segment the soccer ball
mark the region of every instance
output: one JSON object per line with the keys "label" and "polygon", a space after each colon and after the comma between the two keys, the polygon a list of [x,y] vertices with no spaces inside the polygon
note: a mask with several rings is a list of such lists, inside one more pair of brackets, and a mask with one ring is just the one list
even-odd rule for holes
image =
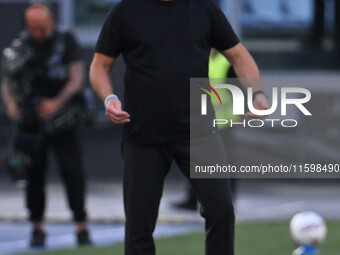
{"label": "soccer ball", "polygon": [[290,231],[292,238],[298,245],[311,246],[316,246],[323,242],[326,236],[327,232],[326,224],[321,216],[313,212],[302,212],[297,214],[291,219],[290,224]]}

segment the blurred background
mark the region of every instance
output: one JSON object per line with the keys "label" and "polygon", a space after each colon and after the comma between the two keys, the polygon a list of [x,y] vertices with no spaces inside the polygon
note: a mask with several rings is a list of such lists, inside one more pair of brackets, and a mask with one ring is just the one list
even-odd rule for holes
{"label": "blurred background", "polygon": [[[292,86],[307,88],[312,92],[312,99],[307,108],[314,114],[311,118],[302,117],[296,109],[289,110],[289,116],[299,119],[299,127],[287,131],[279,128],[251,130],[242,128],[234,129],[235,142],[232,149],[238,162],[244,165],[252,165],[267,162],[275,164],[300,163],[339,163],[340,146],[340,5],[337,0],[326,0],[324,6],[320,7],[320,0],[220,0],[219,4],[244,44],[254,57],[262,73],[265,90],[271,96],[271,87]],[[94,94],[86,77],[85,95],[88,108],[93,116],[91,123],[81,124],[81,138],[83,146],[85,169],[88,180],[88,207],[95,243],[106,244],[122,240],[123,232],[122,224],[124,220],[122,201],[122,164],[120,156],[120,141],[121,127],[108,122],[105,116],[103,104]],[[282,180],[263,179],[247,180],[238,180],[235,202],[238,222],[267,221],[286,221],[299,211],[308,210],[315,211],[330,221],[340,220],[339,187],[340,179],[316,179],[297,178]],[[26,212],[22,191],[14,186],[7,172],[6,159],[9,144],[11,140],[11,126],[2,103],[0,103],[0,254],[11,254],[21,251],[27,251],[27,236],[30,230],[25,222]],[[92,58],[96,41],[108,10],[118,2],[114,0],[56,0],[51,2],[60,27],[72,30],[83,48],[87,72]],[[178,210],[171,205],[186,197],[186,182],[174,165],[167,181],[159,218],[160,224],[157,235],[162,236],[188,232],[200,229],[202,222],[198,212]],[[49,197],[47,219],[55,236],[51,237],[49,245],[51,249],[63,247],[70,247],[74,245],[70,226],[66,224],[70,217],[52,156],[49,165]],[[23,0],[0,0],[0,48],[1,52],[24,28],[22,16],[28,2]],[[120,57],[112,73],[116,92],[122,99],[124,91],[123,80],[124,62]]]}

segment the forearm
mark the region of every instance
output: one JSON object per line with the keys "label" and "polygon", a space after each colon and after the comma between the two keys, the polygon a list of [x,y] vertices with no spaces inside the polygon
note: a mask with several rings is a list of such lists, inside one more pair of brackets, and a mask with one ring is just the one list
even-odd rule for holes
{"label": "forearm", "polygon": [[260,77],[260,73],[256,63],[252,57],[242,44],[238,44],[240,45],[235,46],[235,49],[228,50],[222,53],[231,63],[235,71],[237,76],[241,81],[242,85],[246,88],[250,87],[253,88],[253,92],[255,92],[263,89]]}
{"label": "forearm", "polygon": [[7,109],[8,108],[12,106],[17,104],[16,103],[12,95],[8,84],[6,80],[3,80],[1,86],[1,90],[2,98],[3,102]]}
{"label": "forearm", "polygon": [[107,96],[114,93],[111,79],[109,74],[110,70],[110,68],[105,68],[105,66],[99,64],[93,63],[92,64],[90,70],[90,80],[93,88],[96,93],[103,102]]}
{"label": "forearm", "polygon": [[1,86],[2,97],[6,110],[7,116],[11,119],[15,121],[20,117],[20,111],[16,101],[11,92],[10,89],[8,82],[3,79]]}
{"label": "forearm", "polygon": [[69,69],[70,77],[63,89],[61,90],[55,98],[63,104],[67,102],[75,95],[80,92],[83,86],[84,72],[84,66],[83,62],[78,62],[70,64]]}
{"label": "forearm", "polygon": [[[113,67],[115,60],[116,59],[99,53],[95,53],[91,66],[90,71],[90,79],[92,86],[94,90],[102,101],[104,102],[109,95],[114,93],[112,84],[110,76],[110,72]],[[130,122],[130,116],[127,112],[122,110],[121,101],[117,98],[113,98],[105,102],[105,111],[108,118],[112,121],[117,124],[122,124]]]}

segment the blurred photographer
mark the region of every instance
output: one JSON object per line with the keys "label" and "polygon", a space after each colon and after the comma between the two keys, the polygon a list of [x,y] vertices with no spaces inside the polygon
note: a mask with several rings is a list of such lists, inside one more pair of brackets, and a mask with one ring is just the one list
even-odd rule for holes
{"label": "blurred photographer", "polygon": [[2,93],[8,116],[13,121],[15,128],[14,149],[9,161],[9,165],[13,172],[22,175],[13,178],[23,178],[27,180],[26,191],[26,200],[33,228],[31,242],[31,247],[44,246],[46,236],[43,224],[45,205],[45,180],[48,149],[52,148],[54,152],[58,162],[62,178],[65,183],[69,206],[72,211],[76,227],[78,245],[92,244],[86,226],[85,195],[85,186],[80,147],[77,138],[76,123],[82,105],[80,93],[82,88],[84,69],[79,46],[71,33],[60,31],[56,28],[54,18],[48,6],[39,3],[30,5],[25,12],[25,23],[27,29],[4,50],[3,55],[2,69],[4,72],[2,82]]}

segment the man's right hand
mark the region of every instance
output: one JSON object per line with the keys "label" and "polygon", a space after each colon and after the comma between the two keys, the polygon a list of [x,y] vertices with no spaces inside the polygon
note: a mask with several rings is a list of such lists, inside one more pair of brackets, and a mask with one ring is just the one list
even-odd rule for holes
{"label": "man's right hand", "polygon": [[120,99],[112,98],[108,100],[106,107],[106,116],[113,122],[117,124],[122,124],[130,122],[130,116],[127,112],[123,111],[122,112],[121,103]]}
{"label": "man's right hand", "polygon": [[20,112],[19,108],[16,104],[12,104],[7,107],[7,115],[10,119],[14,121],[18,120],[20,116]]}

